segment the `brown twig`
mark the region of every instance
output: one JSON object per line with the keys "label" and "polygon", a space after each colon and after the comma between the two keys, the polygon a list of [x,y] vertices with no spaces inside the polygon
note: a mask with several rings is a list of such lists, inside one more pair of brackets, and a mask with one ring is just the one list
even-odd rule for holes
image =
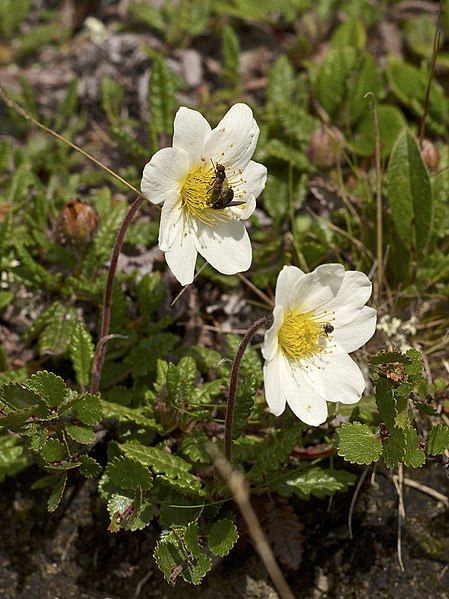
{"label": "brown twig", "polygon": [[106,287],[104,297],[103,311],[101,331],[95,352],[92,368],[92,375],[90,391],[93,394],[98,392],[100,384],[100,380],[106,351],[106,342],[110,339],[109,332],[112,294],[113,286],[118,260],[125,235],[129,225],[143,202],[144,198],[139,195],[135,200],[129,209],[119,229],[113,248],[109,267]]}
{"label": "brown twig", "polygon": [[369,467],[366,467],[360,477],[357,483],[350,505],[348,515],[348,529],[349,539],[353,539],[352,523],[352,519],[353,513],[357,498],[359,494],[364,481],[369,471]]}
{"label": "brown twig", "polygon": [[274,301],[267,295],[259,289],[248,279],[241,273],[237,273],[238,278],[250,289],[263,300],[266,304],[270,306],[274,306]]}
{"label": "brown twig", "polygon": [[371,95],[375,149],[376,190],[376,250],[377,266],[376,279],[377,283],[374,298],[375,305],[378,306],[380,300],[383,281],[384,264],[383,253],[383,231],[382,208],[382,180],[381,157],[381,151],[380,136],[377,109],[377,101],[375,96],[372,92],[368,92],[365,97]]}
{"label": "brown twig", "polygon": [[272,580],[281,599],[294,599],[294,596],[289,587],[277,563],[270,546],[252,507],[246,482],[242,474],[233,470],[227,460],[213,447],[215,456],[214,463],[216,468],[221,474],[226,481],[237,505],[248,527],[249,533],[254,541],[255,547],[261,558]]}
{"label": "brown twig", "polygon": [[433,47],[430,65],[430,71],[425,94],[424,111],[420,124],[419,135],[419,146],[421,149],[424,136],[426,122],[429,112],[431,86],[432,82],[441,38],[440,23],[442,11],[442,1],[440,0],[439,4],[436,27],[433,42]]}
{"label": "brown twig", "polygon": [[271,324],[273,318],[271,314],[258,319],[248,330],[244,336],[237,351],[236,355],[233,361],[230,378],[230,383],[227,403],[225,425],[225,448],[224,453],[226,461],[231,462],[232,456],[232,432],[233,424],[234,406],[238,383],[238,376],[241,363],[244,353],[254,335],[262,326]]}

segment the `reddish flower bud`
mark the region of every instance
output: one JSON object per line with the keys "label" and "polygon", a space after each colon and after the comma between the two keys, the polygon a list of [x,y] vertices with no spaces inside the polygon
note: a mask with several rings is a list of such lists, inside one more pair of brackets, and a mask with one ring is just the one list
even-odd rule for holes
{"label": "reddish flower bud", "polygon": [[427,167],[430,171],[434,171],[438,166],[440,158],[439,156],[439,152],[431,141],[427,139],[423,139],[422,144],[422,156],[423,160]]}
{"label": "reddish flower bud", "polygon": [[335,127],[331,127],[324,125],[314,131],[310,138],[307,150],[307,155],[311,163],[318,168],[331,168],[340,162],[345,142],[343,134]]}
{"label": "reddish flower bud", "polygon": [[99,225],[99,218],[96,210],[89,205],[77,198],[66,203],[62,211],[58,220],[58,224],[60,231],[66,239],[75,243],[87,243],[92,239]]}

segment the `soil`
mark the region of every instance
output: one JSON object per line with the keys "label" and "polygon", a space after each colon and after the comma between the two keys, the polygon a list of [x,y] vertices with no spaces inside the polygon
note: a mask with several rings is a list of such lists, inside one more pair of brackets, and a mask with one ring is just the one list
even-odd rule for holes
{"label": "soil", "polygon": [[[238,550],[218,563],[200,587],[191,587],[178,580],[176,587],[170,587],[163,579],[152,558],[157,531],[151,527],[139,533],[110,534],[107,530],[108,519],[104,503],[96,497],[94,482],[68,488],[64,505],[51,515],[46,512],[47,491],[30,491],[30,484],[41,474],[31,468],[0,486],[0,508],[4,516],[0,546],[0,597],[7,599],[127,599],[136,598],[187,599],[191,598],[214,599],[273,599],[277,597],[261,562],[249,542],[243,542]],[[397,554],[398,497],[394,485],[382,474],[377,474],[373,483],[368,476],[357,501],[353,519],[353,540],[348,538],[347,516],[352,493],[335,497],[329,506],[329,500],[298,501],[296,508],[304,525],[305,543],[303,561],[298,571],[290,574],[287,579],[296,598],[310,599],[419,598],[424,596],[449,599],[449,531],[448,508],[433,498],[414,489],[405,488],[406,517],[402,529],[402,557],[405,571],[400,570]],[[435,465],[413,473],[416,480],[447,495],[449,485],[447,475],[441,466]]]}

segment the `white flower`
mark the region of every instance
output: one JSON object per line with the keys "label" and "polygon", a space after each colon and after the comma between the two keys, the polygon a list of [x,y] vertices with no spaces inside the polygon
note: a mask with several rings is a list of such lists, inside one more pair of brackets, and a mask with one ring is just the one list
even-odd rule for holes
{"label": "white flower", "polygon": [[[250,241],[243,220],[251,216],[255,208],[255,200],[264,188],[266,180],[266,167],[250,160],[257,144],[259,130],[250,108],[245,103],[234,104],[214,130],[199,112],[181,106],[175,117],[174,126],[173,147],[160,149],[144,168],[141,187],[144,196],[157,205],[163,203],[159,235],[159,248],[164,251],[167,262],[175,277],[185,286],[193,281],[197,253],[201,254],[210,265],[223,274],[233,274],[247,270],[251,266],[252,252]],[[225,183],[233,190],[232,205],[218,208],[213,193],[219,165],[224,166],[226,178]]]}
{"label": "white flower", "polygon": [[327,401],[353,404],[359,401],[365,388],[365,380],[358,366],[348,354],[365,344],[374,335],[376,324],[376,311],[365,305],[371,294],[372,286],[365,274],[355,271],[345,272],[344,267],[338,264],[321,265],[308,275],[292,265],[284,267],[277,280],[273,325],[266,332],[262,352],[265,359],[264,372],[265,392],[270,411],[277,416],[283,412],[287,403],[298,418],[311,426],[322,424],[328,418]]}

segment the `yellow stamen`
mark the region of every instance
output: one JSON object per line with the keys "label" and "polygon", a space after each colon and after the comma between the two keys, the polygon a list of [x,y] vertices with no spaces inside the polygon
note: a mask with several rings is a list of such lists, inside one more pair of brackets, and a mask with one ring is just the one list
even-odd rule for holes
{"label": "yellow stamen", "polygon": [[188,216],[192,216],[211,226],[216,225],[216,218],[214,218],[211,207],[211,199],[215,174],[212,163],[210,167],[203,165],[188,174],[181,189],[181,200],[183,208],[187,211]]}
{"label": "yellow stamen", "polygon": [[286,316],[278,334],[278,340],[282,349],[287,356],[295,360],[309,357],[320,352],[325,348],[318,343],[323,334],[323,325],[315,320],[313,312],[302,313],[294,312],[289,312]]}

